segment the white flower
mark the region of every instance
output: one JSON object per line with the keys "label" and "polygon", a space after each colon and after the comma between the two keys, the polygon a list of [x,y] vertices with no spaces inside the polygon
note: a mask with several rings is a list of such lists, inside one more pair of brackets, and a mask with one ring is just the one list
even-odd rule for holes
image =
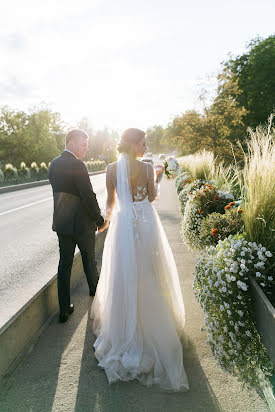
{"label": "white flower", "polygon": [[225,302],[223,302],[224,305],[227,310],[229,308],[229,304]]}
{"label": "white flower", "polygon": [[240,255],[243,256],[245,256],[245,252],[241,251]]}
{"label": "white flower", "polygon": [[243,316],[243,311],[239,310],[237,312],[242,318]]}
{"label": "white flower", "polygon": [[220,310],[223,311],[224,311],[224,306],[222,305],[220,305]]}
{"label": "white flower", "polygon": [[228,310],[227,311],[228,316],[231,316],[231,312],[232,311]]}
{"label": "white flower", "polygon": [[245,331],[245,332],[248,337],[252,337],[251,332],[249,331]]}
{"label": "white flower", "polygon": [[264,284],[266,283],[261,282],[260,285],[263,287],[267,286]]}
{"label": "white flower", "polygon": [[266,251],[265,254],[267,257],[272,257],[272,253],[270,251]]}
{"label": "white flower", "polygon": [[268,276],[268,280],[271,281],[273,281],[273,277],[272,276]]}
{"label": "white flower", "polygon": [[256,272],[256,277],[261,277],[261,273],[260,272]]}

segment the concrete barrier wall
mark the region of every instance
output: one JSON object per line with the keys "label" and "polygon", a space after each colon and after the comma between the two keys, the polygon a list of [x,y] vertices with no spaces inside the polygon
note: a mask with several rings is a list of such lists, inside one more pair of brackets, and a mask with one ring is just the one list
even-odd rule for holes
{"label": "concrete barrier wall", "polygon": [[[19,362],[23,355],[27,352],[29,347],[38,337],[51,320],[55,314],[59,311],[57,289],[57,275],[55,275],[36,295],[32,297],[20,311],[1,328],[0,333],[0,379],[13,370]],[[71,277],[71,288],[75,288],[84,275],[81,256],[79,252],[74,258]],[[100,258],[102,252],[107,231],[97,234],[96,239],[96,257]]]}

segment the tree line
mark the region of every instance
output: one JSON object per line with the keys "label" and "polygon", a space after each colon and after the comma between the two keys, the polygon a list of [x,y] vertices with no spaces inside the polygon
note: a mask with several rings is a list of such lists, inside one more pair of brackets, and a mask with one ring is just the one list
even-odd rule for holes
{"label": "tree line", "polygon": [[203,111],[189,110],[175,117],[167,127],[155,126],[148,131],[148,141],[152,151],[157,152],[163,147],[174,144],[177,148],[180,155],[191,154],[204,148],[213,151],[215,155],[226,161],[231,161],[233,157],[241,158],[247,136],[248,127],[254,128],[260,124],[266,124],[269,116],[275,109],[275,78],[274,74],[275,62],[275,36],[272,35],[265,39],[258,38],[251,41],[248,46],[247,52],[234,58],[232,56],[226,61],[222,63],[222,69],[217,78],[217,86],[216,95],[211,104],[207,106],[205,95],[202,94],[201,99],[203,106]]}
{"label": "tree line", "polygon": [[[59,155],[65,148],[65,137],[66,133],[71,127],[61,119],[60,113],[52,111],[46,105],[41,105],[32,109],[27,113],[23,111],[15,110],[7,106],[0,108],[0,167],[4,167],[9,162],[18,168],[23,160],[29,167],[33,161],[39,164],[44,161],[47,164],[55,157]],[[94,131],[90,126],[87,118],[82,118],[77,126],[85,130],[89,135],[89,148],[86,154],[85,160],[98,159],[103,160],[107,163],[115,160],[116,156],[116,142],[118,138],[117,132],[107,129]]]}

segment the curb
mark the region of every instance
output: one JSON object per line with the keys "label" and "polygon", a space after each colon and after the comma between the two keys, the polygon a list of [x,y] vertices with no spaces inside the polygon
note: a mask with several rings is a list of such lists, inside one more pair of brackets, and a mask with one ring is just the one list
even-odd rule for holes
{"label": "curb", "polygon": [[[59,310],[57,290],[57,274],[43,287],[0,329],[0,345],[1,349],[0,356],[0,380],[11,373],[28,351],[30,347],[37,339],[49,323]],[[71,289],[75,288],[84,275],[80,252],[75,255],[72,268],[71,277]],[[96,256],[97,260],[101,256],[107,231],[96,234]]]}
{"label": "curb", "polygon": [[[14,185],[4,187],[0,187],[0,194],[3,193],[7,193],[11,192],[25,189],[32,188],[39,186],[49,185],[50,183],[48,179],[46,180],[44,180],[27,183]],[[104,173],[106,172],[104,169],[103,171],[89,172],[89,176],[91,176]]]}

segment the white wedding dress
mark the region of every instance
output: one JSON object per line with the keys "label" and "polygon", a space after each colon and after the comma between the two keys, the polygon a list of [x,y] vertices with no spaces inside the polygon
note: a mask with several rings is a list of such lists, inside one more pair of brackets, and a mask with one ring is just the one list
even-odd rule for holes
{"label": "white wedding dress", "polygon": [[110,383],[118,380],[127,381],[135,379],[146,385],[158,384],[164,389],[176,391],[185,391],[189,389],[188,381],[183,364],[183,347],[188,345],[183,331],[185,320],[184,305],[176,266],[169,244],[157,213],[151,202],[156,196],[157,186],[154,182],[154,171],[152,166],[142,163],[141,174],[136,187],[132,187],[130,181],[129,160],[127,154],[122,154],[118,161],[108,166],[106,174],[106,183],[115,187],[117,197],[114,210],[112,205],[106,205],[112,215],[111,223],[106,237],[102,261],[102,267],[95,297],[92,304],[91,316],[93,320],[93,330],[97,338],[94,344],[95,355],[105,372]]}

